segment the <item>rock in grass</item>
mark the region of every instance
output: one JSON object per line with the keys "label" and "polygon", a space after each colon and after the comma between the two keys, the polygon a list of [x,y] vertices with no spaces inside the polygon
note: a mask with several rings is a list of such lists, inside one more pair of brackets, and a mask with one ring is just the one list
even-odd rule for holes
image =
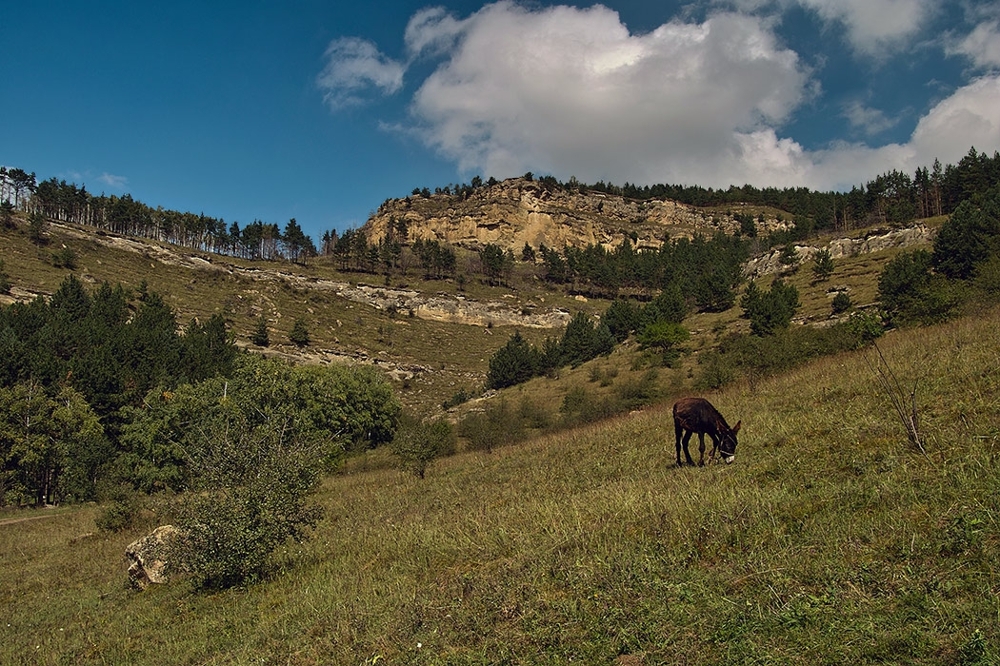
{"label": "rock in grass", "polygon": [[157,528],[150,534],[137,540],[128,546],[125,551],[130,563],[128,571],[130,583],[133,587],[144,590],[151,584],[158,584],[167,582],[171,573],[171,567],[169,562],[170,550],[173,545],[182,534],[182,530],[172,525],[164,525]]}

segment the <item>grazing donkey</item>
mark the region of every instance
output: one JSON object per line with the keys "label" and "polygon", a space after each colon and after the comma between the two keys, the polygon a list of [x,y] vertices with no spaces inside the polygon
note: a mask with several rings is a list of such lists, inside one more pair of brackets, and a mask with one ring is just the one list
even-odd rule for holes
{"label": "grazing donkey", "polygon": [[700,444],[700,466],[704,466],[705,441],[704,436],[707,432],[714,444],[709,460],[714,460],[717,450],[721,450],[721,455],[727,464],[733,462],[737,443],[737,434],[741,426],[741,420],[731,429],[722,416],[711,403],[702,398],[683,398],[673,405],[673,416],[675,428],[677,465],[682,465],[681,456],[682,443],[688,465],[695,465],[688,450],[689,441],[693,433],[698,433]]}

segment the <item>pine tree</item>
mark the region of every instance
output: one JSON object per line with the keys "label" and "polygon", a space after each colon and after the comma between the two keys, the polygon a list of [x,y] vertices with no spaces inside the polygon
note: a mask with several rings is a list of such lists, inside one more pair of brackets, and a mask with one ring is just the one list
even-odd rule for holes
{"label": "pine tree", "polygon": [[253,344],[262,347],[269,347],[269,336],[266,319],[262,314],[258,319],[256,327],[250,339]]}
{"label": "pine tree", "polygon": [[797,290],[794,286],[786,284],[780,278],[774,280],[769,291],[762,291],[751,281],[739,303],[744,311],[744,316],[750,320],[751,331],[754,335],[761,336],[773,335],[780,329],[787,328],[800,304]]}
{"label": "pine tree", "polygon": [[289,339],[292,343],[301,348],[309,345],[311,341],[306,323],[302,318],[297,318],[289,335]]}
{"label": "pine tree", "polygon": [[2,259],[0,259],[0,293],[5,294],[9,294],[12,286],[10,279],[5,269],[5,265]]}
{"label": "pine tree", "polygon": [[501,348],[490,358],[486,384],[488,388],[497,389],[515,385],[526,381],[539,374],[540,362],[540,353],[524,339],[519,332],[515,332],[508,341],[505,346]]}
{"label": "pine tree", "polygon": [[814,258],[814,265],[812,270],[816,280],[820,281],[827,280],[833,272],[834,268],[834,263],[829,250],[823,249],[816,254]]}

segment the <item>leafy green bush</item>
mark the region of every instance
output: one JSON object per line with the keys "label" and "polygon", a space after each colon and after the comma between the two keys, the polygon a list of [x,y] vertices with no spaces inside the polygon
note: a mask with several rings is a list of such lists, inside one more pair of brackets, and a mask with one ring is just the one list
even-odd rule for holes
{"label": "leafy green bush", "polygon": [[289,421],[280,419],[252,422],[237,414],[196,427],[196,445],[189,450],[189,465],[192,475],[192,492],[184,494],[180,503],[178,525],[184,535],[174,547],[174,555],[181,569],[191,574],[196,585],[207,588],[225,588],[256,582],[267,574],[273,552],[288,540],[302,541],[321,518],[319,507],[307,504],[307,497],[314,487],[322,467],[318,449],[295,432]]}
{"label": "leafy green bush", "polygon": [[857,339],[859,346],[863,346],[877,339],[883,335],[885,330],[881,313],[866,310],[852,313],[847,323],[847,327]]}
{"label": "leafy green bush", "polygon": [[458,430],[459,435],[467,439],[471,450],[480,450],[490,452],[495,448],[511,444],[523,439],[525,435],[523,424],[506,400],[502,399],[487,406],[483,412],[469,414],[460,422]]}
{"label": "leafy green bush", "polygon": [[391,445],[393,453],[400,458],[403,467],[423,480],[426,469],[435,458],[453,454],[456,447],[456,435],[451,423],[444,419],[427,422],[421,422],[412,419],[402,425]]}
{"label": "leafy green bush", "polygon": [[848,311],[852,306],[852,302],[848,292],[841,291],[837,293],[833,299],[831,307],[834,314],[838,314]]}
{"label": "leafy green bush", "polygon": [[296,439],[313,443],[329,466],[336,466],[348,448],[361,448],[391,441],[396,428],[400,407],[387,380],[372,367],[294,366],[246,353],[237,359],[234,372],[229,378],[216,377],[194,385],[182,385],[172,392],[154,391],[148,395],[142,409],[127,409],[128,420],[120,437],[123,450],[116,461],[117,477],[146,492],[166,488],[178,490],[186,488],[190,480],[190,452],[200,447],[200,431],[212,424],[229,421],[238,416],[253,426],[270,422],[282,423]]}
{"label": "leafy green bush", "polygon": [[664,365],[669,367],[680,357],[679,345],[688,340],[689,334],[687,330],[678,324],[661,320],[646,326],[638,337],[639,343],[645,348],[653,348],[659,351]]}
{"label": "leafy green bush", "polygon": [[744,311],[743,316],[750,320],[752,334],[759,336],[768,336],[788,327],[799,305],[798,290],[779,278],[773,281],[769,290],[761,291],[754,282],[750,282],[740,301],[740,305]]}

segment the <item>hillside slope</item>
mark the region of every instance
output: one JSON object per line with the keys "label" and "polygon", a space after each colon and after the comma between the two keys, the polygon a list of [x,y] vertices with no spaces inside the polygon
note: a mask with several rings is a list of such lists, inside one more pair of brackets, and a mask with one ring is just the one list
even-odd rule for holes
{"label": "hillside slope", "polygon": [[[262,352],[308,363],[360,362],[376,364],[396,380],[402,402],[421,413],[435,412],[456,393],[477,394],[483,385],[490,357],[518,329],[530,343],[541,344],[546,336],[556,337],[576,310],[599,316],[610,303],[574,297],[539,280],[539,266],[519,262],[508,286],[490,286],[476,279],[471,257],[462,270],[467,280],[423,280],[416,269],[395,276],[388,285],[376,275],[338,272],[331,258],[317,257],[302,265],[288,262],[252,262],[55,222],[48,228],[46,245],[32,245],[22,231],[1,230],[5,267],[13,284],[11,300],[51,294],[71,271],[92,287],[105,280],[137,289],[144,281],[150,289],[162,293],[182,323],[222,312],[238,343],[246,346],[260,316],[266,320],[273,344]],[[829,301],[837,291],[848,291],[857,307],[873,303],[875,277],[886,260],[902,248],[928,243],[934,228],[918,225],[909,229],[857,231],[852,238],[821,237],[797,246],[801,262],[806,263],[819,247],[829,248],[839,265],[828,283],[813,283],[804,269],[789,277],[804,297],[800,321],[829,321]],[[724,313],[695,315],[685,324],[695,333],[690,350],[703,349],[724,330],[740,330],[739,307]],[[747,267],[748,274],[766,276],[783,267],[776,251],[756,257]],[[304,349],[291,344],[287,335],[297,319],[305,320],[313,342]],[[689,380],[666,371],[658,380],[661,395],[683,390]],[[636,365],[634,348],[620,360],[623,384]],[[53,256],[68,249],[75,255],[74,267],[57,266]],[[562,383],[545,402],[558,405],[572,384]],[[433,227],[411,226],[412,234],[432,233]]]}
{"label": "hillside slope", "polygon": [[911,448],[871,365],[879,362],[871,350],[825,359],[785,375],[709,396],[727,417],[744,421],[735,465],[676,469],[667,407],[495,451],[454,456],[438,462],[424,480],[392,470],[356,471],[329,479],[318,496],[326,515],[310,542],[284,550],[273,578],[252,588],[216,594],[192,594],[183,581],[140,594],[126,590],[123,549],[141,530],[119,535],[94,534],[94,509],[86,506],[48,519],[0,526],[4,606],[18,609],[0,624],[0,662],[59,663],[522,664],[825,663],[988,664],[1000,660],[1000,625],[995,621],[1000,583],[1000,408],[1000,312],[988,311],[975,318],[888,335],[878,344],[903,386],[915,388],[926,457]]}

